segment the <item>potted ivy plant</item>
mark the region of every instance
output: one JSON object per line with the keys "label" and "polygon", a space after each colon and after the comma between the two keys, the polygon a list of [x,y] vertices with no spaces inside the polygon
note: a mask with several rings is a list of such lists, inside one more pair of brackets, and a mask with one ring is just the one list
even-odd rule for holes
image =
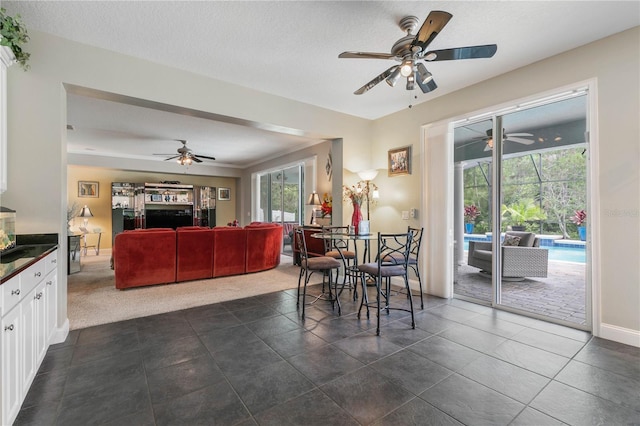
{"label": "potted ivy plant", "polygon": [[23,50],[23,46],[28,42],[29,38],[26,27],[25,27],[19,14],[14,17],[7,15],[5,8],[0,8],[0,45],[9,50],[11,54],[20,65],[25,71],[29,69],[28,61],[30,57],[29,53]]}

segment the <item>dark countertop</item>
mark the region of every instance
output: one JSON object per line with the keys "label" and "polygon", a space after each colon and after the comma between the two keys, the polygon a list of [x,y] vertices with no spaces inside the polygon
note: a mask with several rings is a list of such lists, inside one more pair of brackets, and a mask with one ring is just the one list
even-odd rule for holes
{"label": "dark countertop", "polygon": [[58,248],[58,243],[57,234],[32,234],[28,235],[17,235],[16,240],[17,246],[7,251],[0,256],[0,284],[8,280],[37,262]]}

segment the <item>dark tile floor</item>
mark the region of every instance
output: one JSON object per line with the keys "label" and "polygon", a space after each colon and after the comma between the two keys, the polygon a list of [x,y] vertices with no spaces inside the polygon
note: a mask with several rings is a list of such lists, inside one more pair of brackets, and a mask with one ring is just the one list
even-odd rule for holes
{"label": "dark tile floor", "polygon": [[[369,320],[356,318],[358,304],[343,293],[341,317],[322,299],[307,307],[305,322],[299,320],[294,289],[265,295],[72,331],[65,343],[51,346],[19,414],[16,425],[88,425],[99,424],[124,425],[234,425],[424,425],[428,424],[507,425],[640,425],[640,349],[595,338],[586,333],[454,299],[425,298],[425,310],[416,310],[417,329],[411,330],[406,313],[399,311],[383,314],[381,336],[375,336],[375,312]],[[404,304],[407,296],[395,295],[393,301]]]}

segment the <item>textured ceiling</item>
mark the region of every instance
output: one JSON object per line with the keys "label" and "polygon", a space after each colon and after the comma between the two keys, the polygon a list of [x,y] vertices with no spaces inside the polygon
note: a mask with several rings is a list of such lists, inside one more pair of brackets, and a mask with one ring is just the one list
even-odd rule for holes
{"label": "textured ceiling", "polygon": [[[448,1],[444,2],[374,1],[209,1],[116,1],[112,2],[92,1],[81,2],[65,1],[2,1],[9,14],[20,13],[29,28],[193,72],[254,89],[364,118],[375,119],[462,88],[640,24],[640,3],[636,1],[613,2],[609,1]],[[494,58],[429,63],[428,67],[439,87],[428,95],[418,91],[408,92],[401,83],[394,88],[382,83],[358,97],[352,92],[395,63],[390,60],[368,59],[338,59],[338,54],[346,50],[388,53],[394,42],[406,34],[396,24],[405,15],[416,15],[421,24],[431,10],[443,10],[453,14],[453,18],[428,48],[435,49],[494,43],[499,46]],[[176,131],[166,135],[164,152],[171,152],[166,140],[187,137]]]}

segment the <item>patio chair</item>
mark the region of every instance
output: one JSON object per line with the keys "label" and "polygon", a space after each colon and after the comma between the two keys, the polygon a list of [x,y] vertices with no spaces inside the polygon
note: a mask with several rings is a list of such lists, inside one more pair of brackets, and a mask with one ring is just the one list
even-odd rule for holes
{"label": "patio chair", "polygon": [[[539,240],[534,233],[513,231],[507,231],[501,247],[502,255],[502,276],[504,280],[520,281],[527,277],[547,277],[548,265],[548,250],[539,247]],[[481,269],[481,272],[492,275],[492,242],[469,241],[468,260],[468,265]]]}

